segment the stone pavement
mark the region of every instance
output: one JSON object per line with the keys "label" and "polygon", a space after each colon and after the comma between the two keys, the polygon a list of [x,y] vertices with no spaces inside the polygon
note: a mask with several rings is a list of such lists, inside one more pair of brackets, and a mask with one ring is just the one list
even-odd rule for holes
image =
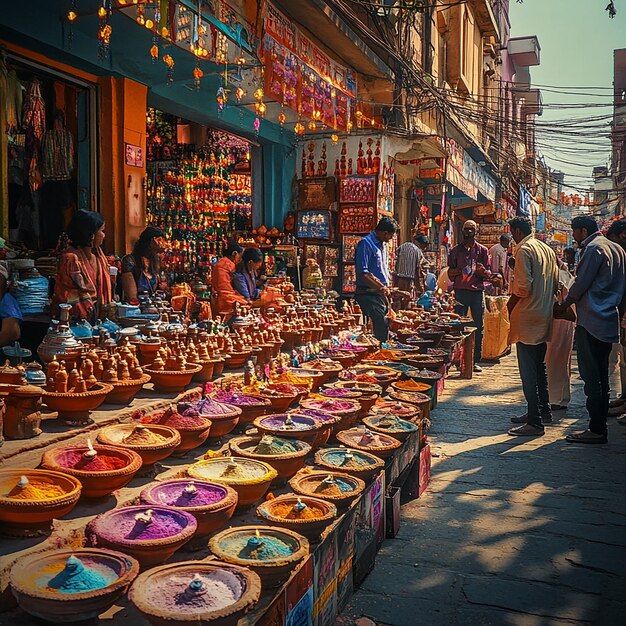
{"label": "stone pavement", "polygon": [[567,412],[556,412],[557,419],[542,438],[527,440],[506,436],[510,417],[524,413],[515,356],[504,357],[500,364],[489,364],[470,381],[447,380],[444,398],[433,414],[433,426],[430,434],[434,455],[431,484],[423,497],[403,507],[400,534],[384,543],[374,569],[336,623],[344,626],[490,625],[595,624],[605,626],[626,625],[626,428],[609,418],[609,445],[586,446],[564,442],[565,433],[587,427],[582,385],[575,367],[572,376],[574,398]]}

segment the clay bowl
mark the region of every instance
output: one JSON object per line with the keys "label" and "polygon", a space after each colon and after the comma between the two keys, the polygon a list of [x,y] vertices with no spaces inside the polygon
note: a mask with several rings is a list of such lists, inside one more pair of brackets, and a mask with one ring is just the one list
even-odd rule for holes
{"label": "clay bowl", "polygon": [[389,399],[397,400],[411,404],[413,404],[420,408],[422,414],[425,419],[429,419],[430,415],[432,400],[430,396],[419,392],[412,392],[393,390],[389,393]]}
{"label": "clay bowl", "polygon": [[182,392],[189,386],[194,375],[201,371],[202,365],[196,364],[188,363],[186,369],[182,371],[155,370],[149,367],[143,367],[145,373],[149,374],[156,390],[162,393],[172,394]]}
{"label": "clay bowl", "polygon": [[421,410],[418,406],[397,400],[383,399],[379,399],[371,409],[369,415],[375,415],[379,416],[388,415],[392,415],[408,421],[415,421],[421,419],[422,414]]}
{"label": "clay bowl", "polygon": [[303,366],[296,368],[289,368],[287,371],[292,374],[309,382],[311,391],[317,391],[325,378],[325,372],[312,368],[307,368],[307,364],[303,364]]}
{"label": "clay bowl", "polygon": [[190,405],[199,412],[199,416],[204,419],[210,420],[212,425],[209,436],[212,438],[219,438],[229,433],[236,427],[240,420],[242,413],[241,408],[221,402],[212,398],[202,400],[198,403]]}
{"label": "clay bowl", "polygon": [[357,420],[361,409],[361,405],[359,399],[340,398],[332,398],[321,396],[304,400],[301,404],[301,408],[310,411],[322,411],[331,414],[340,418],[340,422],[334,425],[333,430],[334,433],[349,427]]}
{"label": "clay bowl", "polygon": [[295,346],[296,342],[299,341],[299,335],[296,331],[288,330],[281,330],[280,333],[282,344],[287,351],[292,350]]}
{"label": "clay bowl", "polygon": [[275,391],[271,393],[270,392],[264,393],[262,390],[259,395],[269,400],[271,405],[271,409],[276,412],[284,412],[299,398],[299,393],[289,394],[280,393]]}
{"label": "clay bowl", "polygon": [[107,383],[113,388],[106,397],[106,403],[113,404],[125,405],[129,404],[146,383],[150,382],[150,377],[148,374],[144,374],[140,379],[131,379],[120,381]]}
{"label": "clay bowl", "polygon": [[215,457],[199,461],[189,466],[187,472],[190,477],[202,480],[214,481],[232,487],[238,494],[238,504],[242,506],[249,505],[261,499],[267,491],[271,483],[277,476],[276,470],[268,464],[258,460],[249,458],[221,457]]}
{"label": "clay bowl", "polygon": [[324,429],[320,431],[320,434],[314,443],[313,447],[317,448],[327,443],[334,433],[342,428],[343,416],[327,411],[300,407],[300,408],[291,410],[290,413],[312,418],[324,425]]}
{"label": "clay bowl", "polygon": [[[110,608],[123,594],[139,573],[139,563],[134,559],[119,552],[103,549],[74,548],[70,550],[62,550],[56,549],[24,556],[11,568],[10,583],[14,595],[21,609],[30,615],[46,622],[63,623],[81,622],[93,619]],[[75,590],[70,582],[80,576],[79,567],[98,572],[102,578],[102,585],[88,591]],[[78,572],[68,576],[69,571]],[[68,560],[73,557],[70,563],[68,568]]]}
{"label": "clay bowl", "polygon": [[[101,514],[89,522],[85,529],[85,535],[88,545],[108,548],[121,551],[136,559],[143,569],[162,563],[172,556],[176,551],[191,539],[197,528],[196,518],[188,512],[167,507],[154,505],[137,505],[117,508]],[[140,521],[150,516],[152,510],[151,522]]]}
{"label": "clay bowl", "polygon": [[214,359],[210,359],[198,362],[202,369],[193,376],[192,380],[196,382],[207,382],[213,379],[216,360]]}
{"label": "clay bowl", "polygon": [[[359,478],[345,473],[322,471],[311,471],[306,473],[302,472],[291,479],[289,484],[297,494],[323,499],[330,502],[339,508],[349,506],[351,502],[361,494],[365,487],[365,482]],[[328,477],[332,479],[329,483]]]}
{"label": "clay bowl", "polygon": [[321,327],[317,327],[319,328],[313,327],[315,328],[311,328],[311,340],[314,344],[322,340],[323,332],[323,328]]}
{"label": "clay bowl", "polygon": [[335,388],[352,390],[360,392],[362,395],[357,399],[361,407],[360,415],[363,416],[367,413],[382,393],[382,388],[380,385],[356,381],[338,381],[329,385]]}
{"label": "clay bowl", "polygon": [[327,383],[331,379],[335,377],[343,370],[343,366],[339,363],[330,359],[313,359],[315,360],[304,362],[303,368],[312,370],[322,372],[323,376],[321,384]]}
{"label": "clay bowl", "polygon": [[[431,409],[436,406],[437,396],[437,388],[436,381],[432,381],[429,383],[419,381],[411,375],[408,381],[400,381],[392,385],[391,391],[403,393],[420,393],[428,396],[431,400],[430,407]],[[415,375],[423,380],[426,380],[423,375],[423,370],[416,372]]]}
{"label": "clay bowl", "polygon": [[[269,523],[270,525],[288,529],[296,532],[310,540],[317,540],[324,530],[337,518],[337,507],[329,501],[302,495],[286,494],[260,504],[256,511],[257,516]],[[306,504],[306,508],[301,507]]]}
{"label": "clay bowl", "polygon": [[[82,487],[80,481],[75,477],[58,472],[45,469],[31,469],[23,468],[9,469],[0,469],[0,528],[2,533],[13,536],[23,536],[42,530],[48,530],[53,519],[61,518],[70,512],[75,506],[80,498]],[[21,488],[17,484],[25,477],[29,483]],[[41,494],[40,491],[45,489],[50,495]]]}
{"label": "clay bowl", "polygon": [[432,371],[428,369],[421,369],[417,374],[412,374],[410,378],[414,381],[430,385],[436,387],[437,382],[444,376],[439,372]]}
{"label": "clay bowl", "polygon": [[408,363],[419,370],[428,369],[426,370],[436,371],[440,370],[445,364],[445,360],[442,358],[437,358],[426,354],[413,357]]}
{"label": "clay bowl", "polygon": [[237,369],[243,366],[252,354],[252,350],[250,349],[240,351],[230,351],[228,355],[225,355],[225,369]]}
{"label": "clay bowl", "polygon": [[[233,438],[229,442],[229,448],[233,455],[262,461],[274,468],[279,478],[289,478],[303,467],[307,456],[312,448],[310,444],[296,439],[286,439],[270,436],[271,440],[268,444],[268,449],[276,449],[275,453],[268,453],[254,452],[256,448],[264,437],[260,436],[242,436]],[[287,451],[280,450],[280,441],[289,447]],[[295,447],[296,451],[288,451]]]}
{"label": "clay bowl", "polygon": [[186,418],[184,423],[179,423],[174,419],[168,421],[166,417],[166,411],[162,410],[154,413],[143,416],[140,421],[145,425],[161,425],[166,426],[175,430],[180,434],[180,442],[176,449],[176,453],[185,452],[196,448],[204,443],[209,436],[213,428],[213,422],[203,416]]}
{"label": "clay bowl", "polygon": [[[240,619],[258,602],[261,592],[261,581],[258,575],[249,569],[217,561],[185,561],[157,567],[141,574],[129,591],[128,598],[148,622],[155,626],[237,626]],[[210,591],[211,587],[220,591]],[[210,586],[207,592],[207,582]]]}
{"label": "clay bowl", "polygon": [[388,435],[378,433],[374,433],[363,427],[357,427],[338,433],[337,438],[345,446],[372,454],[384,460],[389,457],[401,446],[401,442],[397,439]]}
{"label": "clay bowl", "polygon": [[[169,456],[180,445],[181,435],[177,430],[166,426],[156,425],[114,424],[101,429],[97,438],[100,443],[132,450],[138,453],[142,460],[144,466],[149,466]],[[138,441],[123,441],[134,433],[139,435],[142,428],[163,438],[157,442],[141,441],[141,437],[137,437]]]}
{"label": "clay bowl", "polygon": [[70,392],[66,393],[60,393],[43,390],[42,402],[51,410],[58,412],[58,418],[73,423],[81,423],[89,421],[89,413],[99,407],[105,400],[108,394],[112,391],[113,387],[106,383],[98,382],[91,389],[85,392],[79,393]]}
{"label": "clay bowl", "polygon": [[[91,459],[84,454],[89,452],[88,445],[78,445],[55,448],[45,451],[40,464],[42,468],[64,473],[72,476],[78,479],[82,486],[82,496],[89,498],[102,498],[123,487],[130,482],[142,465],[142,458],[132,450],[118,447],[98,445],[93,446],[98,455]],[[118,469],[98,469],[98,458],[115,459],[121,465]]]}
{"label": "clay bowl", "polygon": [[363,422],[371,431],[389,435],[402,442],[407,439],[410,435],[419,431],[419,427],[415,423],[395,417],[391,415],[371,415],[363,418]]}
{"label": "clay bowl", "polygon": [[429,348],[435,348],[435,342],[431,339],[427,339],[416,336],[411,336],[405,340],[407,344],[419,349],[420,352],[425,352]]}
{"label": "clay bowl", "polygon": [[156,357],[158,351],[162,345],[162,341],[157,341],[153,342],[138,342],[137,347],[138,345],[139,359],[141,364],[144,365],[152,364]]}
{"label": "clay bowl", "polygon": [[[275,528],[264,526],[242,526],[224,530],[217,534],[209,540],[209,549],[219,560],[236,565],[249,568],[261,578],[263,589],[275,588],[283,582],[309,553],[309,544],[307,539],[293,531],[283,528]],[[255,540],[259,536],[260,546],[250,546],[250,540]],[[278,556],[273,556],[278,548],[283,553]]]}
{"label": "clay bowl", "polygon": [[216,356],[215,361],[216,359],[215,365],[214,363],[213,377],[216,378],[221,376],[225,367],[226,360],[225,357],[227,355],[222,355],[220,356]]}
{"label": "clay bowl", "polygon": [[323,353],[319,355],[319,358],[324,359],[329,359],[334,361],[338,363],[342,366],[342,369],[346,369],[353,366],[356,362],[356,357],[354,353],[340,352],[331,352],[327,353]]}
{"label": "clay bowl", "polygon": [[252,422],[260,433],[270,435],[303,441],[314,447],[323,437],[325,428],[324,424],[310,417],[293,413],[278,413],[276,414],[269,414],[258,418]]}
{"label": "clay bowl", "polygon": [[324,471],[331,472],[340,472],[354,476],[366,482],[367,482],[384,468],[384,462],[379,458],[373,455],[359,450],[340,447],[319,450],[315,455],[315,463],[316,467]]}
{"label": "clay bowl", "polygon": [[417,333],[420,338],[432,341],[433,345],[428,347],[436,348],[440,345],[441,341],[446,334],[445,330],[429,330],[418,330]]}
{"label": "clay bowl", "polygon": [[174,479],[148,485],[140,492],[140,499],[143,504],[164,506],[184,511],[193,515],[197,522],[196,536],[208,535],[225,526],[233,515],[238,502],[238,493],[229,486],[210,482],[185,479]]}
{"label": "clay bowl", "polygon": [[269,399],[260,395],[246,394],[234,391],[235,392],[226,392],[226,395],[214,394],[212,397],[218,401],[237,408],[241,411],[239,418],[239,423],[243,424],[252,423],[258,417],[272,410],[272,405]]}
{"label": "clay bowl", "polygon": [[374,382],[382,387],[383,391],[393,382],[399,379],[401,375],[397,370],[379,365],[361,364],[339,374],[339,379],[344,381],[347,380],[355,380],[359,383],[362,378],[369,379],[365,382]]}

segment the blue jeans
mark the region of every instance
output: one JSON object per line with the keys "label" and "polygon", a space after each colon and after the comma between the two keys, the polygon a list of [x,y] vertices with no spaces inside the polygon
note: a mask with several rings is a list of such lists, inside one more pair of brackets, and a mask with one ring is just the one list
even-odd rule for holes
{"label": "blue jeans", "polygon": [[516,342],[518,364],[523,392],[526,400],[528,409],[527,413],[528,417],[527,423],[542,428],[541,416],[551,415],[545,359],[547,343],[532,345]]}
{"label": "blue jeans", "polygon": [[455,307],[455,312],[463,317],[467,315],[469,309],[473,320],[473,324],[476,328],[475,338],[474,359],[475,364],[481,360],[482,352],[483,326],[484,311],[485,307],[483,291],[462,290],[455,290],[455,299],[461,304]]}
{"label": "blue jeans", "polygon": [[584,383],[584,391],[587,399],[586,406],[589,416],[589,430],[596,434],[607,435],[607,419],[609,403],[609,358],[612,348],[612,344],[601,341],[592,335],[582,326],[577,326],[575,330],[579,371]]}

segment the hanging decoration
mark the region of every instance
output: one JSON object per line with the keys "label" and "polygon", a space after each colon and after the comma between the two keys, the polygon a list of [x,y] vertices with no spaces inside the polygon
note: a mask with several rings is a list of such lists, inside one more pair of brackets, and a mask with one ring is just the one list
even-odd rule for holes
{"label": "hanging decoration", "polygon": [[69,23],[68,38],[68,44],[71,49],[73,40],[73,22],[77,19],[78,15],[77,10],[77,0],[72,0],[71,3],[70,8],[66,16]]}
{"label": "hanging decoration", "polygon": [[257,136],[260,130],[260,124],[261,122],[259,117],[256,117],[253,124],[254,129]]}
{"label": "hanging decoration", "polygon": [[235,97],[238,104],[246,94],[245,90],[241,87],[237,87],[235,91]]}
{"label": "hanging decoration", "polygon": [[98,33],[98,40],[99,44],[98,49],[98,57],[100,61],[104,61],[110,56],[110,45],[112,32],[112,28],[110,24],[111,6],[111,0],[104,0],[98,11],[99,24]]}
{"label": "hanging decoration", "polygon": [[221,112],[226,104],[228,98],[224,87],[220,86],[217,91],[216,96],[218,111]]}
{"label": "hanging decoration", "polygon": [[163,61],[167,67],[167,85],[169,86],[173,83],[174,73],[173,67],[174,69],[175,62],[173,58],[170,54],[163,55]]}
{"label": "hanging decoration", "polygon": [[199,66],[199,62],[196,62],[196,65],[193,71],[194,83],[195,88],[197,91],[200,90],[201,82],[202,77],[203,79],[204,74],[202,70]]}

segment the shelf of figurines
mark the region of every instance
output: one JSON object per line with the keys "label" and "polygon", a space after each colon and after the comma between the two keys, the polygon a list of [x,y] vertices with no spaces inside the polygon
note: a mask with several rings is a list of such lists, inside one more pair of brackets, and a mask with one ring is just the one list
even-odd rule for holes
{"label": "shelf of figurines", "polygon": [[[447,350],[396,341],[382,348],[355,323],[355,313],[308,309],[264,327],[258,321],[212,332],[189,328],[175,336],[162,336],[145,373],[195,372],[206,351],[209,361],[243,359],[243,372],[215,371],[200,391],[188,391],[167,409],[138,411],[129,419],[45,448],[38,466],[20,467],[17,460],[0,470],[0,529],[12,538],[1,576],[19,607],[11,612],[11,623],[20,626],[33,617],[57,623],[91,619],[106,613],[110,623],[178,623],[261,624],[277,611],[318,610],[337,611],[366,567],[358,563],[381,542],[385,532],[386,488],[420,455],[423,438],[437,400],[437,385]],[[93,344],[80,366],[67,371],[55,357],[53,382],[68,384],[75,368],[84,382],[101,371],[110,386],[112,373],[140,368],[141,350],[126,338],[100,355]],[[437,342],[432,324],[443,326],[447,316],[427,324],[412,312],[405,320],[416,331],[407,340]],[[294,345],[318,330],[322,334],[288,352],[273,352],[295,336]],[[324,609],[330,586],[337,587],[337,598]],[[333,323],[333,337],[324,340],[324,325]],[[40,537],[36,547],[22,537]],[[417,364],[416,357],[434,357]],[[94,366],[83,372],[87,359]]]}

